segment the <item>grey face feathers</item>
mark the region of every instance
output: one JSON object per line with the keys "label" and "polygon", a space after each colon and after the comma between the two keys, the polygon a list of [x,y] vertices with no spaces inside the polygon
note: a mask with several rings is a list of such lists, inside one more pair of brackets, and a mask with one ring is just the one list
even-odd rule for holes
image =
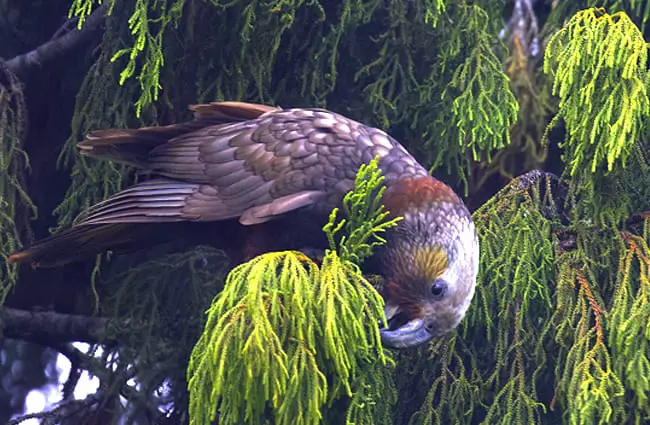
{"label": "grey face feathers", "polygon": [[[420,189],[413,191],[415,198],[401,196],[402,208],[395,202],[389,189],[387,204],[392,206],[404,219],[388,236],[388,242],[380,255],[386,281],[384,292],[386,303],[385,317],[389,320],[389,328],[381,330],[382,340],[386,346],[397,348],[407,348],[420,345],[437,336],[441,336],[456,328],[466,313],[475,292],[479,251],[477,235],[469,212],[464,205],[440,187],[440,183],[432,179],[429,183],[418,182]],[[421,189],[428,186],[430,190]]]}

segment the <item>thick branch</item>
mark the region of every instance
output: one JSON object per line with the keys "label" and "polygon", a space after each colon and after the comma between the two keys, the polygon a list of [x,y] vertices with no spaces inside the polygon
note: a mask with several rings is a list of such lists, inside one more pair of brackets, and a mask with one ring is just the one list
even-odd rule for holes
{"label": "thick branch", "polygon": [[5,65],[16,74],[22,74],[30,68],[37,67],[70,51],[86,41],[101,25],[105,19],[107,8],[106,2],[87,17],[81,29],[76,28],[58,37],[54,38],[31,51],[6,61]]}
{"label": "thick branch", "polygon": [[109,322],[106,318],[91,317],[85,316],[64,314],[52,312],[35,312],[5,307],[2,316],[3,333],[5,337],[24,340],[49,345],[56,343],[77,341],[91,343],[106,343],[106,328]]}

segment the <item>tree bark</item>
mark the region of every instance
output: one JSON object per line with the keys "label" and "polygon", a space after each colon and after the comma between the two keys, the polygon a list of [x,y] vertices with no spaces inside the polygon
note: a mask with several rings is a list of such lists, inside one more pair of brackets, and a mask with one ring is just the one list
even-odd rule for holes
{"label": "tree bark", "polygon": [[105,318],[65,314],[53,312],[35,312],[5,307],[2,316],[3,335],[8,338],[19,339],[46,345],[58,344],[68,342],[106,343],[111,341],[107,339],[105,330],[110,321]]}
{"label": "tree bark", "polygon": [[21,75],[30,69],[41,66],[47,62],[57,58],[67,53],[88,40],[93,33],[100,28],[106,18],[107,7],[106,2],[89,15],[81,29],[76,27],[68,32],[62,31],[70,22],[69,20],[60,30],[56,32],[52,39],[43,44],[31,51],[13,58],[5,62],[5,66],[17,75]]}

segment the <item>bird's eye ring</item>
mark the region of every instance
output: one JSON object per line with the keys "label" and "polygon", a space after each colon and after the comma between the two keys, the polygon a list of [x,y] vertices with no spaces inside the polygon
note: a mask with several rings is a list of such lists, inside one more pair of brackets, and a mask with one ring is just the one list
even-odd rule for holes
{"label": "bird's eye ring", "polygon": [[443,297],[446,291],[447,287],[447,283],[442,279],[436,279],[431,286],[430,290],[434,298],[439,299]]}

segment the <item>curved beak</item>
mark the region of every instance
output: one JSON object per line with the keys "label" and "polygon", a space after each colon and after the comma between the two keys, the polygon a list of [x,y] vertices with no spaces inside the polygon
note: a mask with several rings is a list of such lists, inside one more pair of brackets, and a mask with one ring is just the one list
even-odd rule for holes
{"label": "curved beak", "polygon": [[[423,319],[419,318],[414,318],[394,329],[391,329],[390,323],[388,328],[379,329],[382,342],[386,347],[400,349],[416,347],[431,340],[433,336],[427,328]],[[386,319],[389,321],[399,315],[399,308],[392,306],[386,306],[385,311]]]}

